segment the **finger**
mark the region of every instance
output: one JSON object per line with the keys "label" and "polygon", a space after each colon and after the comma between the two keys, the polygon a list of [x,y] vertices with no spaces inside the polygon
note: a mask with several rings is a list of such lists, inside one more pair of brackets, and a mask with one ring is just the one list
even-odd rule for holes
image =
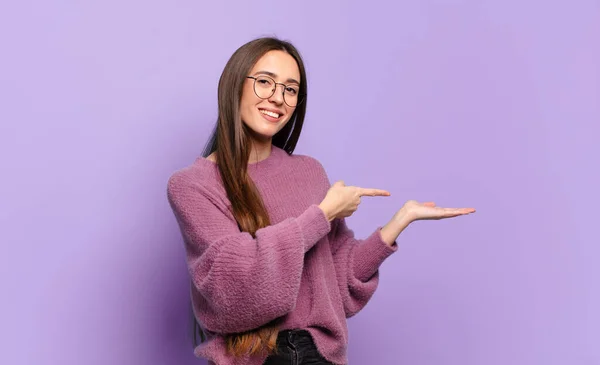
{"label": "finger", "polygon": [[466,212],[470,213],[475,212],[475,209],[473,208],[444,208],[446,209],[450,209],[459,212]]}
{"label": "finger", "polygon": [[475,209],[471,208],[443,208],[443,210],[445,214],[454,216],[468,214],[475,212]]}
{"label": "finger", "polygon": [[340,181],[336,181],[333,185],[334,186],[343,186],[341,187],[345,186],[345,184],[343,180],[338,180]]}
{"label": "finger", "polygon": [[423,204],[423,205],[431,207],[435,207],[436,206],[434,202],[426,202],[424,203]]}
{"label": "finger", "polygon": [[389,196],[391,195],[388,191],[379,189],[359,188],[358,187],[358,192],[359,196]]}

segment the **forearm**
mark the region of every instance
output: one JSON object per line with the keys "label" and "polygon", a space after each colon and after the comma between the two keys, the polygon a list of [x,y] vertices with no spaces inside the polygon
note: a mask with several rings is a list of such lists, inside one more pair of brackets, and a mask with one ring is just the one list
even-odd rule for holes
{"label": "forearm", "polygon": [[404,209],[400,209],[386,225],[382,227],[381,232],[382,240],[387,244],[392,246],[399,236],[406,228],[411,223],[411,219],[408,213]]}
{"label": "forearm", "polygon": [[[334,223],[334,227],[332,242],[338,249],[334,251],[334,263],[338,278],[346,278],[339,280],[339,284],[345,311],[347,317],[353,316],[365,306],[377,288],[378,282],[378,270],[383,261],[398,249],[397,245],[390,244],[383,240],[382,227],[377,229],[367,238],[360,240],[354,238],[352,231],[348,229],[343,219]],[[389,224],[388,229],[395,225]]]}

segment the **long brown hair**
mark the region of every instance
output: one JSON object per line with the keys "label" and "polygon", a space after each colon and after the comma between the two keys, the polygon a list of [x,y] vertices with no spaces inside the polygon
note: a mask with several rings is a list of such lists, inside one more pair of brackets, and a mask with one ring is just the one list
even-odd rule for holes
{"label": "long brown hair", "polygon": [[[293,153],[300,135],[305,117],[307,89],[306,74],[302,58],[297,50],[291,43],[271,37],[254,39],[237,49],[226,64],[219,81],[218,92],[218,118],[215,129],[203,153],[204,158],[216,151],[216,158],[222,181],[232,208],[232,212],[241,230],[249,233],[254,237],[257,230],[270,225],[270,218],[259,193],[247,172],[251,148],[251,142],[248,129],[241,120],[240,107],[244,83],[248,74],[259,59],[269,51],[278,50],[286,52],[296,60],[300,74],[300,88],[299,93],[302,97],[302,101],[296,108],[289,121],[272,139],[273,145],[283,149],[289,154]],[[259,328],[246,332],[226,335],[227,351],[234,356],[253,355],[261,352],[272,353],[276,348],[276,341],[279,330],[276,320]]]}

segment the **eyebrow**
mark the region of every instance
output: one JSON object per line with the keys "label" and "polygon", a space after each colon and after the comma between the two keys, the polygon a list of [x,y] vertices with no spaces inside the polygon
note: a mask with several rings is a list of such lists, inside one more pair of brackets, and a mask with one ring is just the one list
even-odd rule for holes
{"label": "eyebrow", "polygon": [[[277,75],[271,72],[267,71],[259,71],[255,73],[255,75],[262,74],[275,78],[277,77]],[[300,82],[292,78],[288,78],[286,81],[286,82],[300,84]]]}

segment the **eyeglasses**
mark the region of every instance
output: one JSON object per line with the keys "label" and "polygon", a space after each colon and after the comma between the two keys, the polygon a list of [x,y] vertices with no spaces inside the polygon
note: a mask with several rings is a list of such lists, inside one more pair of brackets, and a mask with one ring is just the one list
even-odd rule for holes
{"label": "eyeglasses", "polygon": [[289,107],[294,107],[300,104],[303,100],[304,95],[299,93],[299,86],[295,85],[287,85],[275,82],[275,80],[268,76],[260,76],[256,77],[252,76],[247,76],[247,78],[255,80],[254,81],[253,89],[258,98],[265,99],[271,98],[274,94],[278,85],[283,85],[283,90],[282,92],[284,101]]}

